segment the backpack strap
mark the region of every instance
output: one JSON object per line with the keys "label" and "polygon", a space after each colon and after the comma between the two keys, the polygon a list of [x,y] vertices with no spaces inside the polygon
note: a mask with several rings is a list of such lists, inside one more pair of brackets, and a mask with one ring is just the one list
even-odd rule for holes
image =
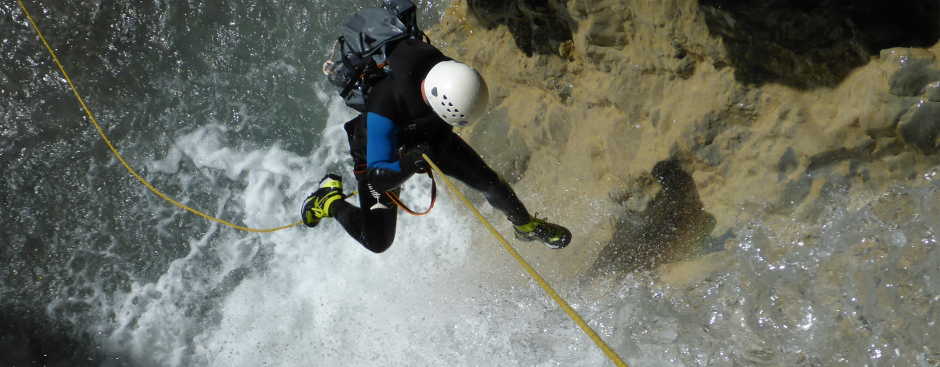
{"label": "backpack strap", "polygon": [[[323,71],[328,76],[330,83],[337,87],[346,105],[363,113],[372,86],[389,72],[387,60],[395,46],[402,40],[409,39],[430,43],[430,38],[419,29],[417,22],[417,8],[412,0],[383,0],[383,9],[371,8],[360,10],[345,22],[341,33],[328,60],[324,62]],[[338,48],[339,55],[334,55]]]}

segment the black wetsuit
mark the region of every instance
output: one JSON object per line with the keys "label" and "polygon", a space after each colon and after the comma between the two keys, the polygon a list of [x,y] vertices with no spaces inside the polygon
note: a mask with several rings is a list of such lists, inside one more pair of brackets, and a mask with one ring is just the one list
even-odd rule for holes
{"label": "black wetsuit", "polygon": [[350,140],[350,150],[355,162],[360,204],[358,208],[344,201],[334,202],[333,213],[348,233],[370,250],[377,253],[386,250],[394,240],[398,209],[383,192],[396,189],[415,172],[411,164],[399,161],[399,152],[422,144],[426,145],[428,156],[447,174],[482,192],[491,205],[504,213],[512,223],[522,225],[530,220],[529,213],[508,184],[497,175],[468,144],[452,131],[452,127],[437,116],[421,97],[420,83],[434,64],[449,59],[432,46],[423,42],[408,40],[398,45],[388,59],[392,71],[389,76],[377,83],[369,94],[366,113],[347,123],[346,127]]}

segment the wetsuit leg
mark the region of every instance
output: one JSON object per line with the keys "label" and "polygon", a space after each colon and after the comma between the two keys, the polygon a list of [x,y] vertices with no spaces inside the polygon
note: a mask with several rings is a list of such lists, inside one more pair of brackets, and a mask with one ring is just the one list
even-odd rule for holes
{"label": "wetsuit leg", "polygon": [[472,188],[483,192],[486,199],[491,205],[502,212],[512,224],[520,225],[528,223],[531,219],[527,210],[508,183],[501,179],[464,140],[450,130],[439,134],[438,138],[432,140],[429,157],[439,166],[444,173],[463,182]]}
{"label": "wetsuit leg", "polygon": [[338,201],[333,205],[336,205],[334,215],[349,235],[355,239],[372,252],[381,253],[390,247],[395,237],[398,209],[385,195],[381,196],[380,201],[386,208],[370,209],[378,202],[369,193],[367,185],[363,182],[359,182],[358,189],[360,204],[358,208],[344,201]]}

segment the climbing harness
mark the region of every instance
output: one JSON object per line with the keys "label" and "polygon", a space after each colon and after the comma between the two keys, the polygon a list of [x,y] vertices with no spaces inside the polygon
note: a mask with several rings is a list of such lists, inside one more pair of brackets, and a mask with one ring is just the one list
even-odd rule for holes
{"label": "climbing harness", "polygon": [[[627,367],[627,365],[582,318],[539,274],[480,213],[478,209],[466,198],[427,155],[421,154],[433,170],[439,174],[455,197],[461,200],[465,205],[502,245],[505,249],[536,282],[594,342],[617,367]],[[37,24],[28,11],[22,0],[17,0],[18,4],[65,79],[89,120],[93,124],[99,135],[115,157],[133,177],[156,195],[178,207],[211,221],[215,222],[243,231],[260,233],[265,232],[273,232],[304,224],[302,221],[278,227],[265,229],[258,229],[241,226],[212,216],[174,200],[155,187],[135,170],[130,165],[117,150],[79,93],[76,87],[52,48],[47,41]],[[413,215],[425,215],[433,208],[436,197],[436,186],[434,182],[434,176],[428,172],[432,180],[432,195],[430,207],[424,213],[418,213],[413,211],[400,202],[396,194],[388,195],[399,207]]]}

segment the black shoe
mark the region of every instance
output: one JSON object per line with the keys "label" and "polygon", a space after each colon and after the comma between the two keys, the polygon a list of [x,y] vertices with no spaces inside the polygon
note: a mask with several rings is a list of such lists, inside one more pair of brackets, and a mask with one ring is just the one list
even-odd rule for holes
{"label": "black shoe", "polygon": [[340,200],[344,198],[342,191],[342,177],[332,174],[327,174],[320,182],[319,189],[306,198],[302,211],[302,217],[304,224],[310,227],[314,227],[319,223],[322,218],[332,217],[331,207],[336,200]]}
{"label": "black shoe", "polygon": [[571,237],[571,232],[567,229],[559,225],[547,222],[534,216],[529,223],[522,225],[514,226],[516,238],[525,241],[540,240],[548,247],[554,249],[560,249],[565,247],[570,243]]}

